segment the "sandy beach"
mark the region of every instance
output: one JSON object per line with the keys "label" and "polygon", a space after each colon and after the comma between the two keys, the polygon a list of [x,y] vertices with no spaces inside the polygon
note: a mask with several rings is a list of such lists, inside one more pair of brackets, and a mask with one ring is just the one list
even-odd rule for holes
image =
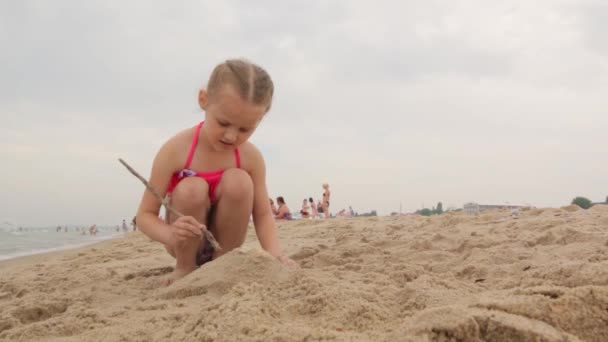
{"label": "sandy beach", "polygon": [[245,246],[201,268],[169,288],[158,287],[159,280],[172,269],[173,261],[160,246],[139,233],[80,249],[0,262],[0,341],[139,341],[162,340],[241,341],[608,341],[608,206],[596,206],[586,211],[572,206],[559,209],[529,209],[515,217],[508,211],[498,211],[472,216],[459,212],[430,217],[411,216],[297,221],[281,223],[279,230],[286,252],[302,266],[297,270],[289,270],[260,250],[254,231],[250,230]]}

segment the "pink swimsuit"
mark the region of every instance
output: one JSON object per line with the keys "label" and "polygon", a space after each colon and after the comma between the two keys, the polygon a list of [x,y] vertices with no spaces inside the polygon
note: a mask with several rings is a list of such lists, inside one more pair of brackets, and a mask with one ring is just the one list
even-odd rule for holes
{"label": "pink swimsuit", "polygon": [[[216,195],[215,193],[225,170],[221,170],[209,172],[197,172],[189,169],[198,143],[201,129],[204,123],[203,120],[197,127],[187,161],[183,169],[173,174],[166,193],[171,194],[179,182],[186,177],[199,177],[203,179],[208,183],[209,189],[209,197],[212,204],[216,203]],[[236,167],[240,169],[241,165],[240,156],[238,148],[234,149],[236,161]]]}

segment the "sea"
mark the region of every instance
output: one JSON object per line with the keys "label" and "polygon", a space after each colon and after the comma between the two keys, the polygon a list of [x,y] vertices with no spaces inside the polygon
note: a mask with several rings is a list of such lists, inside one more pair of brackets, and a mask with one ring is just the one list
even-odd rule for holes
{"label": "sea", "polygon": [[55,227],[34,227],[12,228],[0,228],[0,261],[25,256],[50,252],[72,249],[96,243],[105,240],[121,238],[127,233],[121,230],[117,231],[116,227],[97,227],[97,233],[90,236],[88,228],[71,226],[63,226],[60,230]]}

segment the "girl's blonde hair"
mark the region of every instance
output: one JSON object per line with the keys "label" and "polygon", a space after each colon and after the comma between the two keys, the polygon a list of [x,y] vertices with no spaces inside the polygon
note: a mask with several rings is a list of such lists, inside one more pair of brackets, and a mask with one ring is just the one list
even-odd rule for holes
{"label": "girl's blonde hair", "polygon": [[270,111],[274,89],[273,82],[269,75],[263,68],[244,59],[230,59],[216,66],[213,71],[208,82],[207,89],[210,98],[219,92],[224,85],[228,84],[232,86],[243,99],[257,105],[266,105],[266,112]]}

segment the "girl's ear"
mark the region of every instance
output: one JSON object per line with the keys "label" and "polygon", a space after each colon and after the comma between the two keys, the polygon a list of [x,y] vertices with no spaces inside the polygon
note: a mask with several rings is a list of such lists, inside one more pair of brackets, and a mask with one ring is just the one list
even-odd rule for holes
{"label": "girl's ear", "polygon": [[208,105],[208,94],[206,90],[205,89],[201,89],[199,92],[198,97],[199,107],[200,105],[201,109],[206,110]]}

